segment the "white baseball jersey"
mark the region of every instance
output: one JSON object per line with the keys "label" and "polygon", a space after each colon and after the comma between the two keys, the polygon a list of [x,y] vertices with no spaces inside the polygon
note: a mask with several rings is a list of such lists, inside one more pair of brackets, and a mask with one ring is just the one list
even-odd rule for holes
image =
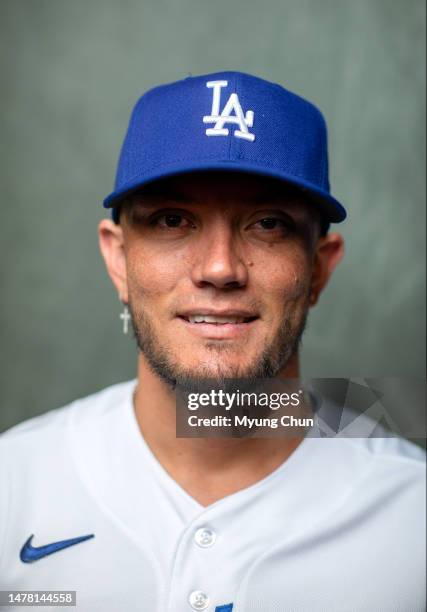
{"label": "white baseball jersey", "polygon": [[[405,440],[394,438],[356,439],[307,437],[280,467],[257,483],[203,508],[169,476],[143,440],[133,411],[132,397],[135,380],[107,389],[16,426],[0,437],[0,590],[76,590],[78,612],[258,612],[413,612],[425,609],[425,452]],[[73,539],[91,535],[81,542]]]}

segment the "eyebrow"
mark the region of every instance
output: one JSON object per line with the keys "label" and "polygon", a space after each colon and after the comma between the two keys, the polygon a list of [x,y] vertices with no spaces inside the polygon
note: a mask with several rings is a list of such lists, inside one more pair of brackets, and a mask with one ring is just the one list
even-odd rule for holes
{"label": "eyebrow", "polygon": [[258,195],[252,196],[249,201],[255,204],[259,204],[263,203],[267,201],[272,202],[288,203],[297,201],[301,197],[298,193],[289,191],[290,192],[282,191],[284,192],[271,191],[267,191]]}
{"label": "eyebrow", "polygon": [[139,203],[146,204],[145,200],[153,199],[157,202],[160,200],[172,201],[177,202],[196,202],[193,198],[183,193],[170,189],[161,188],[161,189],[152,187],[154,188],[148,188],[134,195],[134,202]]}
{"label": "eyebrow", "polygon": [[[133,203],[143,205],[150,207],[151,203],[149,200],[154,200],[153,205],[158,205],[161,201],[168,202],[195,204],[201,202],[188,194],[170,189],[156,189],[152,188],[135,195]],[[250,205],[256,206],[268,202],[285,204],[297,201],[299,194],[292,192],[286,192],[278,193],[277,191],[269,190],[256,195],[249,194],[243,198]]]}

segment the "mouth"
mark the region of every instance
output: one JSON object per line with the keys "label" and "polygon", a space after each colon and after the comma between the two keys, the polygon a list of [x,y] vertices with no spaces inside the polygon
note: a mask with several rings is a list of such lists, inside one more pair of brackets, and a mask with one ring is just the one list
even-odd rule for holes
{"label": "mouth", "polygon": [[242,316],[222,316],[212,315],[197,314],[193,315],[185,316],[180,317],[192,324],[201,324],[203,323],[215,325],[227,325],[242,324],[249,323],[259,317],[254,316],[250,316],[246,317]]}
{"label": "mouth", "polygon": [[260,316],[238,311],[217,313],[195,312],[181,314],[177,317],[185,324],[187,329],[196,335],[210,339],[232,339],[248,332],[259,318]]}

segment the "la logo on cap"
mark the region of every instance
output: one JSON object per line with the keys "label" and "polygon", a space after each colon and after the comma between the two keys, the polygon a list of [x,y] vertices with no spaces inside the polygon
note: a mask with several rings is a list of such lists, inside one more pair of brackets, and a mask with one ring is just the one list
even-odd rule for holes
{"label": "la logo on cap", "polygon": [[[233,135],[237,138],[241,138],[253,142],[255,139],[255,134],[251,133],[248,128],[253,127],[254,113],[251,109],[244,114],[237,93],[232,93],[224,107],[222,113],[220,113],[220,105],[221,89],[228,86],[228,81],[224,80],[219,80],[215,81],[208,81],[205,86],[213,89],[213,95],[211,115],[207,115],[203,117],[203,123],[215,123],[214,127],[206,129],[206,136],[228,136],[229,130],[223,126],[226,124],[237,124],[240,128],[233,131]],[[234,111],[235,114],[230,114]]]}

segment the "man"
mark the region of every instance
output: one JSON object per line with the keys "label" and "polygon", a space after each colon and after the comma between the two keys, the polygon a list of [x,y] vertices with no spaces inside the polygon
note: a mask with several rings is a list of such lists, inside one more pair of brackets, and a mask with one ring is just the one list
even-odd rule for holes
{"label": "man", "polygon": [[104,202],[114,215],[99,224],[100,246],[109,274],[126,311],[122,314],[125,330],[130,312],[139,350],[137,380],[119,384],[13,428],[2,437],[2,502],[0,511],[1,581],[2,590],[76,590],[78,611],[237,612],[424,610],[424,456],[420,449],[400,438],[320,438],[308,435],[264,437],[176,437],[176,389],[195,390],[201,381],[299,378],[299,345],[309,308],[315,305],[343,254],[343,239],[328,226],[345,218],[345,210],[329,193],[325,124],[319,111],[311,104],[279,86],[242,73],[228,72],[187,79],[147,91],[134,109],[120,157],[115,190]]}

